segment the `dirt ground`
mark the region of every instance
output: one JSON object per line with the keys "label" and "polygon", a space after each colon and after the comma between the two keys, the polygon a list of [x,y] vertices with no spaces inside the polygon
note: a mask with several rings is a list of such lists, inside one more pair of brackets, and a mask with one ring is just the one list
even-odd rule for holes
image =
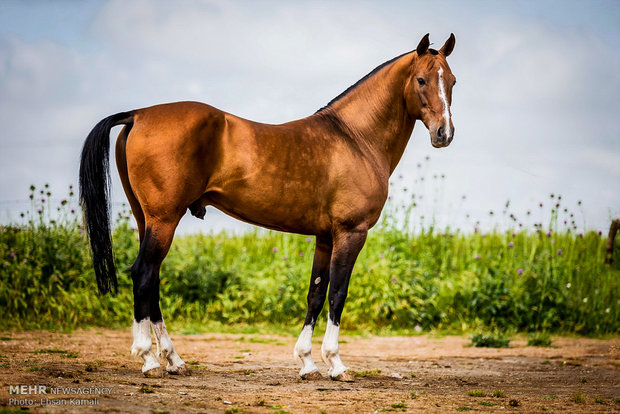
{"label": "dirt ground", "polygon": [[[32,412],[118,412],[149,413],[180,412],[311,413],[431,412],[483,411],[495,412],[620,412],[620,339],[607,340],[555,338],[551,348],[525,347],[526,340],[511,341],[511,348],[499,349],[471,348],[467,337],[341,337],[341,358],[357,375],[354,383],[333,382],[327,377],[326,368],[320,359],[320,339],[315,342],[313,354],[324,379],[302,382],[292,355],[295,338],[264,335],[221,334],[171,335],[176,349],[192,369],[192,376],[168,376],[158,379],[145,378],[140,371],[141,363],[130,356],[131,335],[129,330],[81,330],[69,334],[45,331],[5,332],[0,339],[0,409],[16,410],[20,405]],[[9,394],[11,388],[19,385],[31,386],[19,389],[19,394]]]}

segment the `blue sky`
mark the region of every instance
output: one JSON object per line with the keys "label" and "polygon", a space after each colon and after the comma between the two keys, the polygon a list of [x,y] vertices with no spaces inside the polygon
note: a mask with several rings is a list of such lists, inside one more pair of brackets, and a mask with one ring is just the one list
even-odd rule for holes
{"label": "blue sky", "polygon": [[[27,205],[28,185],[49,182],[60,199],[66,187],[77,182],[78,157],[84,138],[98,120],[112,113],[169,101],[199,100],[252,120],[277,123],[309,115],[382,62],[414,48],[425,33],[431,32],[431,41],[441,45],[453,31],[458,42],[449,62],[459,82],[454,91],[452,111],[457,134],[449,149],[433,150],[423,124],[417,124],[405,155],[394,175],[394,199],[399,202],[413,192],[425,197],[417,215],[434,216],[440,226],[471,228],[478,218],[489,228],[502,220],[488,211],[501,212],[507,199],[511,201],[510,211],[521,217],[554,194],[562,194],[564,204],[581,217],[579,225],[605,230],[611,217],[620,216],[620,144],[617,115],[620,104],[620,3],[616,1],[513,1],[332,2],[108,1],[4,1],[0,5],[0,221],[14,220]],[[181,225],[182,232],[248,228],[210,209],[205,223],[186,216]],[[113,199],[116,206],[124,200],[119,180],[113,179]],[[420,183],[418,163],[425,164],[426,180]],[[432,180],[433,174],[447,178]]]}

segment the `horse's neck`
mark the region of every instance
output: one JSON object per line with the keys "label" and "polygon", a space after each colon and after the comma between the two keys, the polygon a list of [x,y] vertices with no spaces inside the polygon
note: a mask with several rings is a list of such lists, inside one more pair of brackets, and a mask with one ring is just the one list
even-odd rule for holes
{"label": "horse's neck", "polygon": [[330,106],[326,109],[331,117],[336,117],[341,122],[348,134],[367,147],[389,167],[389,175],[393,172],[405,149],[412,132],[415,120],[410,117],[405,106],[404,91],[411,64],[411,53],[386,66]]}

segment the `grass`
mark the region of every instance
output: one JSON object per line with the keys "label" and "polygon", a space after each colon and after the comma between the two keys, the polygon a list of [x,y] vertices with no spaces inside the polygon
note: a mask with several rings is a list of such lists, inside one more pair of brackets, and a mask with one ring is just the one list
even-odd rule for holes
{"label": "grass", "polygon": [[356,371],[355,373],[355,377],[371,377],[379,375],[382,372],[381,369],[373,369],[375,370],[370,370]]}
{"label": "grass", "polygon": [[528,335],[527,346],[544,347],[551,347],[552,341],[548,333],[544,332],[536,332]]}
{"label": "grass", "polygon": [[480,390],[469,390],[468,392],[467,390],[467,395],[473,397],[486,397],[486,393],[484,391]]}
{"label": "grass", "polygon": [[[409,205],[388,205],[381,221],[373,228],[357,261],[351,281],[341,328],[346,331],[410,334],[432,331],[469,332],[526,332],[569,333],[598,336],[617,333],[620,328],[620,307],[616,306],[620,291],[619,259],[613,267],[604,265],[605,240],[600,234],[562,225],[562,220],[577,220],[555,195],[550,202],[552,212],[535,211],[518,219],[507,207],[503,216],[505,230],[438,229],[420,218],[419,195],[413,194]],[[306,314],[307,281],[313,260],[314,238],[259,230],[238,236],[225,233],[176,237],[160,272],[161,307],[171,329],[199,333],[198,326],[223,327],[232,332],[259,333],[262,329],[297,333]],[[97,293],[87,241],[75,205],[73,189],[55,212],[49,208],[50,188],[32,188],[30,210],[23,213],[22,222],[0,226],[0,308],[5,316],[0,321],[0,330],[29,329],[72,329],[80,327],[126,327],[131,324],[133,309],[132,285],[129,269],[138,252],[137,233],[127,212],[117,218],[113,236],[120,293],[101,297]],[[500,335],[489,339],[480,333],[474,344],[501,344],[508,339]],[[533,216],[551,216],[545,226]],[[320,318],[316,330],[325,330],[325,317]],[[247,342],[264,343],[262,338],[248,338]]]}
{"label": "grass", "polygon": [[509,347],[510,340],[501,334],[495,334],[491,333],[487,334],[476,333],[471,335],[471,346],[477,347],[481,347],[500,348]]}
{"label": "grass", "polygon": [[494,390],[491,395],[492,397],[497,398],[503,398],[505,395],[504,390]]}
{"label": "grass", "polygon": [[573,395],[573,401],[578,404],[584,404],[586,401],[586,396],[582,393],[578,391]]}

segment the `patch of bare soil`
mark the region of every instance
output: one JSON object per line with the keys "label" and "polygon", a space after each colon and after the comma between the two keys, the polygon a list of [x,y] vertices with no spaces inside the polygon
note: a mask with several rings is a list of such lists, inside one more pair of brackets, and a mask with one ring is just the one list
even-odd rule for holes
{"label": "patch of bare soil", "polygon": [[[513,341],[510,348],[492,349],[467,347],[469,340],[463,337],[434,338],[425,336],[403,337],[341,338],[341,357],[357,375],[354,383],[333,382],[327,376],[326,367],[320,360],[320,341],[315,342],[313,354],[324,379],[302,382],[292,352],[296,338],[263,335],[215,334],[191,335],[171,335],[176,349],[192,369],[192,376],[168,376],[158,379],[145,378],[140,371],[141,362],[130,357],[131,331],[101,330],[81,330],[69,334],[44,331],[3,333],[0,343],[0,408],[12,410],[23,407],[32,412],[128,412],[137,413],[196,412],[303,413],[308,412],[347,413],[392,411],[397,412],[451,412],[470,411],[505,412],[620,412],[620,339],[607,340],[555,338],[552,348],[525,347],[525,340]],[[20,394],[9,394],[11,387]]]}

